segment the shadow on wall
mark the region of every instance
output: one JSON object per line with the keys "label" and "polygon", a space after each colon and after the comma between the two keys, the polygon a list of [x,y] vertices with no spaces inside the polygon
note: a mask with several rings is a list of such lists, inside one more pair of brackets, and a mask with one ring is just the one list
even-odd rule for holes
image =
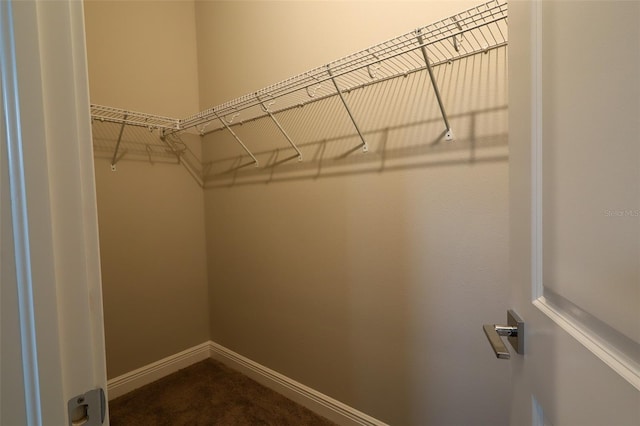
{"label": "shadow on wall", "polygon": [[[454,141],[445,141],[445,125],[426,70],[345,92],[345,98],[368,146],[368,152],[363,152],[363,144],[340,99],[336,96],[275,114],[276,119],[302,153],[302,162],[298,161],[297,153],[269,116],[230,126],[259,162],[259,167],[226,129],[222,128],[208,133],[204,138],[203,178],[207,188],[327,177],[483,162],[499,162],[508,160],[507,137],[506,46],[484,54],[480,53],[449,64],[438,65],[434,70],[454,136]],[[277,103],[272,108],[277,111]]]}
{"label": "shadow on wall", "polygon": [[97,158],[109,159],[112,165],[111,171],[117,170],[117,165],[121,160],[146,162],[152,165],[157,164],[171,164],[184,166],[194,179],[196,183],[202,186],[201,178],[202,174],[201,149],[200,137],[190,133],[168,133],[164,134],[159,128],[134,126],[93,119],[92,124],[92,135],[94,155]]}

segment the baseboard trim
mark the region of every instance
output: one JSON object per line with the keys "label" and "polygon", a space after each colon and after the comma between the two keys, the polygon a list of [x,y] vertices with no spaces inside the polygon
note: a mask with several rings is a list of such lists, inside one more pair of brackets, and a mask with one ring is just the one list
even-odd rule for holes
{"label": "baseboard trim", "polygon": [[245,357],[215,342],[208,341],[122,375],[108,381],[107,386],[108,399],[111,400],[205,359],[211,358],[220,361],[229,367],[242,373],[256,381],[339,425],[348,426],[389,426],[374,418],[271,369]]}
{"label": "baseboard trim", "polygon": [[340,425],[348,426],[355,425],[380,426],[389,426],[384,423],[326,395],[319,392],[243,356],[225,347],[214,342],[209,342],[210,352],[211,357],[240,372],[320,415]]}
{"label": "baseboard trim", "polygon": [[107,381],[107,392],[109,401],[145,385],[151,383],[179,370],[187,367],[195,363],[209,358],[211,353],[210,348],[210,342],[206,342],[165,358],[132,371]]}

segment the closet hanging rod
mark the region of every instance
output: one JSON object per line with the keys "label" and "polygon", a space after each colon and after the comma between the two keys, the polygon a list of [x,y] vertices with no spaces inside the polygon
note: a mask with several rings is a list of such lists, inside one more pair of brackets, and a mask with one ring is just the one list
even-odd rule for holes
{"label": "closet hanging rod", "polygon": [[[495,0],[473,8],[466,11],[348,56],[259,90],[258,94],[275,98],[281,98],[299,92],[305,93],[310,97],[308,89],[333,80],[326,72],[327,66],[331,67],[335,79],[378,64],[388,65],[391,61],[410,54],[418,49],[431,48],[430,54],[434,59],[432,65],[454,60],[480,52],[485,52],[497,46],[506,44],[506,30],[507,8],[506,3]],[[180,128],[184,129],[207,123],[215,119],[214,111],[223,116],[229,114],[244,111],[257,105],[254,93],[240,97],[186,118],[180,121]],[[390,66],[398,68],[409,63],[406,59]],[[419,43],[416,37],[419,30],[422,34],[423,42]],[[458,37],[466,37],[465,43],[458,42]],[[404,74],[414,70],[406,69]],[[285,105],[283,109],[293,105]],[[332,96],[338,93],[333,91]],[[243,118],[240,123],[247,120]]]}

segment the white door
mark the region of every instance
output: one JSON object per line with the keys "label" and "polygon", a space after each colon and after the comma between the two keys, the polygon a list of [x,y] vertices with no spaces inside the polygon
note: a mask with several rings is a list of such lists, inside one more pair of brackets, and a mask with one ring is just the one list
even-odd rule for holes
{"label": "white door", "polygon": [[[68,425],[67,403],[71,398],[96,388],[106,388],[106,383],[97,219],[90,126],[89,104],[82,2],[72,0],[43,2],[22,1],[0,1],[0,186],[1,300],[2,304],[0,425]],[[80,417],[84,414],[81,408],[75,415]]]}
{"label": "white door", "polygon": [[512,425],[640,425],[640,26],[640,2],[516,1],[509,4],[510,156],[510,238],[512,307],[525,322],[525,354],[511,356],[513,372],[513,399],[511,418]]}

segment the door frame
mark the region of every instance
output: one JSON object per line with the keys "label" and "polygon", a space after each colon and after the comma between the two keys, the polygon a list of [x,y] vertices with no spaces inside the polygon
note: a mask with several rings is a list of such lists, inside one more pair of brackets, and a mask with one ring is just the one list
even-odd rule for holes
{"label": "door frame", "polygon": [[14,286],[18,290],[22,364],[2,367],[22,368],[24,381],[25,424],[68,424],[67,400],[97,387],[107,389],[96,200],[84,26],[83,2],[71,0],[44,2],[31,0],[0,2],[0,54],[2,58],[2,116],[4,123],[1,142],[7,145],[9,168],[7,175],[11,186],[12,211],[11,226],[13,230],[16,273]]}

